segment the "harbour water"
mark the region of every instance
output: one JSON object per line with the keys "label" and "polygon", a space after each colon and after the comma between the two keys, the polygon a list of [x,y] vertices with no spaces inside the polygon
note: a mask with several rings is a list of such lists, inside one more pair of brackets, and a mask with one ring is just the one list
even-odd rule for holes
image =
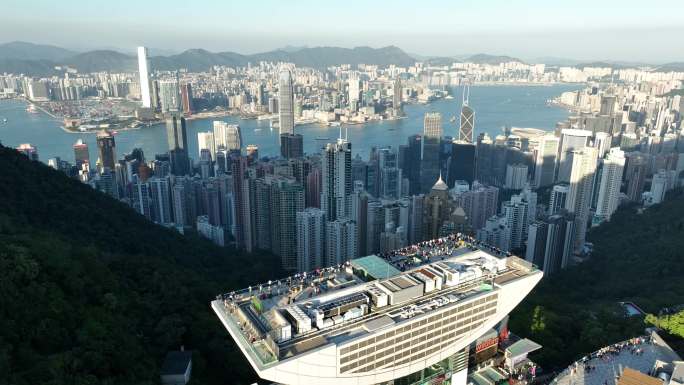
{"label": "harbour water", "polygon": [[[568,110],[547,105],[546,101],[557,96],[562,92],[579,89],[581,85],[565,85],[545,86],[504,85],[471,87],[470,105],[476,111],[475,136],[485,131],[492,137],[500,133],[503,126],[520,127],[529,127],[552,130],[557,122],[567,118]],[[42,112],[30,113],[26,111],[26,103],[18,100],[0,100],[0,141],[3,145],[14,147],[22,143],[30,143],[36,146],[41,160],[57,157],[70,162],[74,161],[72,146],[79,138],[88,143],[93,161],[97,158],[94,133],[68,133],[61,129],[62,122]],[[457,136],[459,111],[461,106],[461,89],[452,89],[453,99],[443,99],[425,105],[415,104],[403,106],[407,118],[390,121],[380,121],[359,125],[342,125],[342,131],[348,130],[348,138],[352,143],[353,153],[366,158],[372,147],[397,146],[406,142],[408,136],[423,132],[423,113],[433,111],[442,113],[444,136]],[[243,120],[234,115],[220,118],[189,120],[187,126],[188,145],[191,157],[198,158],[197,132],[211,130],[213,120],[221,120],[240,125],[244,144],[258,144],[260,156],[275,156],[279,154],[277,129],[271,129],[268,120]],[[117,158],[137,147],[142,148],[147,158],[167,151],[165,126],[162,124],[138,129],[118,132],[116,136],[116,152]],[[333,141],[338,137],[341,128],[316,124],[296,125],[295,132],[304,135],[304,149],[306,153],[318,152],[326,142]],[[456,116],[455,122],[450,122],[451,116]]]}

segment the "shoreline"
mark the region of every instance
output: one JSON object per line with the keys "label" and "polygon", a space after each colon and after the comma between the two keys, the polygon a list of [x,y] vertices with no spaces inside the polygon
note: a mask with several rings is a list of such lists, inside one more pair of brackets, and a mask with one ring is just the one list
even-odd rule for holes
{"label": "shoreline", "polygon": [[[38,110],[46,114],[49,118],[55,120],[56,126],[66,133],[79,135],[97,134],[100,130],[105,129],[121,133],[128,131],[141,131],[147,128],[157,127],[164,124],[164,120],[157,120],[153,121],[148,124],[143,124],[137,127],[118,127],[99,128],[82,131],[77,128],[76,129],[66,128],[63,124],[62,120],[49,112],[38,103],[32,102],[23,97],[16,97],[5,100],[16,100],[25,105],[33,105]],[[308,126],[329,127],[352,127],[365,128],[370,125],[398,122],[409,118],[406,113],[402,116],[395,116],[384,119],[373,119],[362,122],[341,122],[337,121],[333,122],[304,121],[295,125],[304,127]],[[217,119],[228,117],[240,120],[252,121],[269,120],[258,118],[267,114],[243,115],[237,111],[204,111],[185,117],[189,121],[199,121]],[[475,85],[494,88],[504,86],[529,87],[578,86],[583,83],[547,82],[549,83],[529,82],[525,83],[515,82],[482,82],[474,84]],[[556,95],[546,100],[546,108],[551,107],[559,108],[571,114],[577,112],[571,106],[567,106],[554,102],[560,95]],[[444,97],[427,103],[407,102],[404,107],[419,106],[428,106],[436,102],[445,101]]]}

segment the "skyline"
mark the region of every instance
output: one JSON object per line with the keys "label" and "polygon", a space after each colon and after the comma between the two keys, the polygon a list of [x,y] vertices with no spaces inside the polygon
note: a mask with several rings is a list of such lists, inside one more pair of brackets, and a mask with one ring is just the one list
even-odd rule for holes
{"label": "skyline", "polygon": [[[638,9],[636,2],[607,1],[596,4],[585,1],[549,5],[537,0],[511,4],[496,0],[483,5],[469,0],[456,5],[444,5],[437,1],[428,1],[415,8],[406,1],[393,2],[391,8],[384,4],[366,4],[356,1],[331,9],[310,1],[285,4],[271,1],[223,4],[209,0],[203,7],[190,7],[175,1],[164,2],[164,8],[157,4],[134,4],[129,1],[107,4],[92,4],[80,1],[65,9],[46,1],[38,1],[30,12],[17,1],[11,0],[4,10],[8,20],[0,25],[0,34],[6,42],[19,40],[59,46],[80,51],[95,49],[115,49],[133,53],[136,46],[145,45],[166,54],[192,48],[203,48],[213,52],[228,51],[249,54],[291,46],[335,46],[346,47],[365,46],[378,47],[395,45],[409,53],[424,56],[458,56],[482,53],[513,56],[529,61],[550,57],[577,60],[600,60],[660,63],[684,60],[681,55],[669,48],[679,43],[678,36],[684,35],[684,27],[676,17],[684,7],[676,1],[660,0],[646,8]],[[85,42],[80,37],[85,30],[90,38]],[[658,20],[657,27],[649,20]],[[24,25],[33,25],[29,31]]]}

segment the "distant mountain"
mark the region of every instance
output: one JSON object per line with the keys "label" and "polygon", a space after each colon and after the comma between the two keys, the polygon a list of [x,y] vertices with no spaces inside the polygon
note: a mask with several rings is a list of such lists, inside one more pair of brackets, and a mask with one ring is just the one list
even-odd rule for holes
{"label": "distant mountain", "polygon": [[23,74],[34,76],[47,76],[55,74],[55,63],[47,60],[35,60],[13,59],[10,58],[6,59],[0,59],[0,74],[4,73]]}
{"label": "distant mountain", "polygon": [[26,42],[16,41],[14,42],[0,44],[0,60],[12,59],[19,60],[37,60],[60,61],[77,54],[77,52],[50,45],[43,45],[30,43]]}
{"label": "distant mountain", "polygon": [[537,63],[543,63],[549,66],[573,66],[581,62],[574,59],[558,57],[548,56],[544,57],[539,57],[531,59],[530,62]]}
{"label": "distant mountain", "polygon": [[671,62],[673,63],[668,63],[661,65],[656,68],[657,71],[662,71],[667,72],[671,71],[678,72],[684,72],[684,62]]}
{"label": "distant mountain", "polygon": [[581,68],[592,67],[609,67],[615,69],[621,69],[628,68],[631,66],[626,66],[622,64],[612,62],[602,61],[593,61],[595,62],[591,62],[579,63],[574,66]]}
{"label": "distant mountain", "polygon": [[421,60],[430,65],[439,66],[449,66],[454,63],[462,62],[463,60],[461,58],[453,57],[430,57],[423,60]]}
{"label": "distant mountain", "polygon": [[278,49],[276,50],[280,50],[288,52],[295,52],[300,50],[309,48],[309,47],[305,45],[303,46],[299,46],[285,45],[287,46]]}
{"label": "distant mountain", "polygon": [[251,61],[285,61],[292,62],[299,66],[303,66],[317,68],[325,68],[333,65],[348,64],[355,66],[359,64],[366,64],[384,66],[395,64],[399,66],[409,66],[414,64],[416,60],[399,48],[395,46],[381,47],[383,48],[357,47],[351,49],[336,47],[322,47],[306,48],[293,52],[289,52],[281,50],[247,56]]}
{"label": "distant mountain", "polygon": [[185,68],[193,72],[208,70],[212,66],[217,65],[234,66],[245,65],[250,61],[247,57],[243,55],[231,52],[213,53],[203,49],[190,49],[176,55],[166,56],[155,56],[150,59],[152,68],[156,70],[173,70]]}
{"label": "distant mountain", "polygon": [[137,62],[136,58],[116,51],[106,50],[100,50],[87,52],[65,59],[63,63],[77,69],[81,72],[118,71],[134,71],[137,67]]}
{"label": "distant mountain", "polygon": [[506,62],[517,62],[524,63],[521,59],[503,55],[476,54],[467,58],[467,59],[463,61],[481,64],[494,64],[494,65]]}
{"label": "distant mountain", "polygon": [[[215,65],[236,66],[243,66],[250,62],[255,63],[260,61],[279,62],[291,62],[299,66],[323,69],[332,65],[347,64],[354,66],[365,64],[384,66],[395,64],[402,66],[409,66],[415,63],[415,59],[397,47],[389,46],[384,48],[357,47],[353,48],[325,47],[303,48],[296,50],[278,50],[249,55],[244,55],[232,52],[222,52],[216,53],[201,49],[190,49],[176,55],[164,56],[154,56],[150,58],[152,68],[159,70],[173,70],[185,68],[191,71],[204,71]],[[31,59],[22,58],[0,59],[0,72],[24,73],[36,76],[52,75],[56,72],[53,67],[63,65],[73,67],[82,72],[107,71],[134,71],[136,67],[136,56],[112,50],[97,50],[72,55],[56,60],[44,60],[38,63]]]}

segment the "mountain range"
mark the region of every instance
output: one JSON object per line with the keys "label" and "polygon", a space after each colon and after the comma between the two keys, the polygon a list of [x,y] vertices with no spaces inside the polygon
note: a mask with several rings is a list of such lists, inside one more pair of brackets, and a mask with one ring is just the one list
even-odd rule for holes
{"label": "mountain range", "polygon": [[[214,65],[235,66],[243,66],[261,61],[276,62],[290,62],[302,67],[311,67],[321,69],[340,64],[349,64],[353,66],[364,64],[384,66],[395,64],[399,66],[409,66],[418,61],[423,61],[433,65],[449,65],[455,62],[470,62],[484,64],[497,64],[510,61],[525,62],[518,58],[502,55],[477,54],[470,56],[425,56],[410,54],[395,46],[389,46],[380,48],[362,47],[349,48],[333,47],[298,47],[289,46],[276,50],[248,55],[232,52],[211,52],[200,48],[189,49],[177,54],[150,56],[151,67],[157,70],[169,70],[186,69],[192,72],[205,71]],[[55,46],[18,42],[0,44],[0,73],[21,73],[33,76],[51,76],[63,71],[55,68],[67,66],[84,73],[103,71],[119,72],[124,71],[135,71],[137,67],[137,59],[134,54],[121,52],[111,49],[106,49],[78,52]],[[587,63],[565,59],[549,59],[547,65],[576,65],[581,67],[593,65],[609,66],[615,68],[635,67],[638,63],[624,63],[611,61]],[[675,62],[656,66],[656,69],[664,71],[684,71],[684,62]],[[152,52],[170,52],[161,50],[151,49]],[[637,65],[647,65],[642,62]]]}
{"label": "mountain range", "polygon": [[[190,49],[175,55],[150,57],[151,67],[158,70],[174,70],[184,68],[190,71],[206,71],[213,65],[242,66],[260,61],[279,62],[291,62],[301,67],[325,68],[332,65],[347,64],[354,66],[362,63],[383,66],[394,64],[401,66],[408,66],[415,63],[415,59],[397,47],[389,46],[381,48],[361,47],[352,48],[328,47],[301,48],[292,47],[261,53],[246,55],[233,52],[212,52],[202,49]],[[0,45],[0,73],[21,73],[37,76],[51,75],[59,72],[53,67],[64,66],[75,68],[80,72],[115,71],[134,71],[138,65],[136,56],[112,50],[98,50],[78,53],[54,46],[37,45],[23,42],[13,42]]]}

